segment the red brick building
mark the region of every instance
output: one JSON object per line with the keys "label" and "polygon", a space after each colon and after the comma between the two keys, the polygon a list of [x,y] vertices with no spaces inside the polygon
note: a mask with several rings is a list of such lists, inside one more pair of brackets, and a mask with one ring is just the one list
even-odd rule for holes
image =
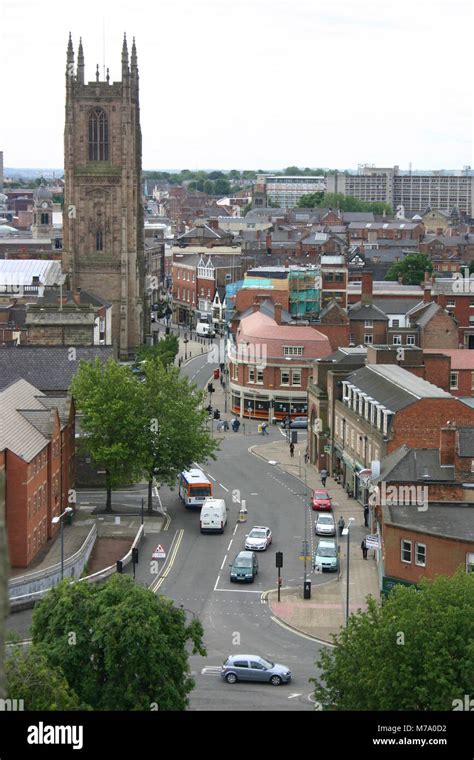
{"label": "red brick building", "polygon": [[5,469],[6,520],[10,562],[13,567],[27,567],[44,548],[48,541],[55,537],[59,528],[52,525],[52,518],[60,514],[66,506],[74,506],[69,499],[69,492],[74,484],[75,468],[75,440],[74,405],[71,398],[58,398],[42,395],[40,391],[25,380],[18,380],[0,391],[0,413],[2,420],[0,435],[0,457]]}

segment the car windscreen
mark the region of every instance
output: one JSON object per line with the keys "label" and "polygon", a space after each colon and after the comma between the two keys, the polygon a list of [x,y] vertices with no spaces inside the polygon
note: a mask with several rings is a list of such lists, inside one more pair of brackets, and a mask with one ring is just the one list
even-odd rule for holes
{"label": "car windscreen", "polygon": [[274,663],[271,661],[262,657],[260,658],[259,658],[261,663],[267,668],[272,668],[274,667]]}
{"label": "car windscreen", "polygon": [[314,498],[320,500],[328,500],[329,497],[327,493],[315,491],[313,497]]}
{"label": "car windscreen", "polygon": [[249,534],[249,538],[265,538],[266,533],[262,530],[252,530]]}
{"label": "car windscreen", "polygon": [[328,516],[322,516],[318,518],[318,523],[323,524],[333,524],[333,521],[332,517]]}
{"label": "car windscreen", "polygon": [[252,566],[252,561],[246,558],[238,558],[234,561],[234,565],[235,567],[244,568],[251,568]]}
{"label": "car windscreen", "polygon": [[317,551],[318,556],[327,557],[332,557],[336,556],[336,551],[335,547],[319,547]]}

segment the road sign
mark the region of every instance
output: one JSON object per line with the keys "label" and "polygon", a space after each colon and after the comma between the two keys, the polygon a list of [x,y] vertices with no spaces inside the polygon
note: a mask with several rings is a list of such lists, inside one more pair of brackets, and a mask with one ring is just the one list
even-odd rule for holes
{"label": "road sign", "polygon": [[330,454],[331,452],[331,445],[324,445],[324,453],[326,453]]}
{"label": "road sign", "polygon": [[379,547],[379,539],[378,535],[367,535],[365,538],[366,545],[367,549],[378,549]]}
{"label": "road sign", "polygon": [[152,555],[152,559],[165,559],[166,557],[166,552],[163,546],[161,544],[157,546]]}

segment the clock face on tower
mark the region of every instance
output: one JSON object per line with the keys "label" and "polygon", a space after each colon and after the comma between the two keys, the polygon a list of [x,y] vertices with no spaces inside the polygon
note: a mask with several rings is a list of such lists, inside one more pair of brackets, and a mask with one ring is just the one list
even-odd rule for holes
{"label": "clock face on tower", "polygon": [[44,209],[48,208],[48,204],[45,200],[41,205],[43,209]]}

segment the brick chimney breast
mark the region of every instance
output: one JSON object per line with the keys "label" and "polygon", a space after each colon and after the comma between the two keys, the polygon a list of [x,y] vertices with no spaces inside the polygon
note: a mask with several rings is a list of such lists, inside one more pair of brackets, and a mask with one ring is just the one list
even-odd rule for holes
{"label": "brick chimney breast", "polygon": [[274,316],[275,322],[279,325],[283,324],[282,323],[281,319],[282,305],[278,303],[274,305]]}
{"label": "brick chimney breast", "polygon": [[454,465],[455,455],[456,426],[448,424],[440,429],[440,466],[447,466]]}
{"label": "brick chimney breast", "polygon": [[362,272],[361,287],[361,303],[364,305],[368,305],[372,304],[373,300],[373,276],[372,272],[366,271]]}

